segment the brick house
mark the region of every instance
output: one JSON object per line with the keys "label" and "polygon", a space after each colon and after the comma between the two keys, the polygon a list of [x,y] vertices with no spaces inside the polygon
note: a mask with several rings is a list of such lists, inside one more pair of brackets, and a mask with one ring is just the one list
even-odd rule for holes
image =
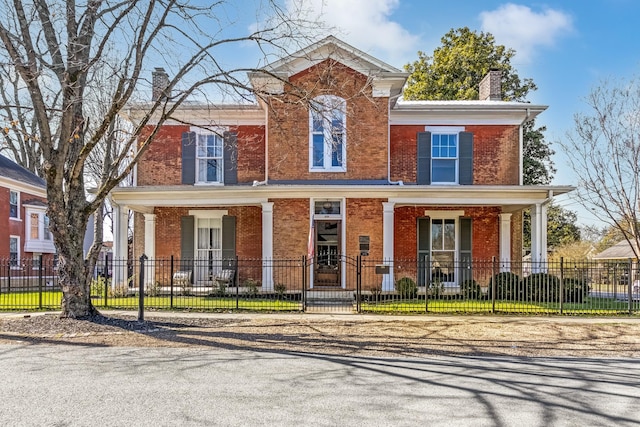
{"label": "brick house", "polygon": [[[112,194],[115,210],[114,258],[127,256],[127,219],[129,211],[134,211],[134,257],[144,253],[150,258],[211,259],[243,258],[270,259],[299,258],[312,249],[316,258],[310,277],[310,286],[329,285],[345,288],[349,282],[341,265],[345,257],[364,256],[367,260],[391,267],[381,279],[382,290],[392,291],[399,260],[432,260],[442,272],[448,285],[455,288],[460,278],[454,267],[461,262],[499,258],[505,265],[522,257],[522,209],[532,208],[532,247],[534,262],[546,256],[546,207],[553,197],[573,190],[568,186],[522,186],[522,125],[547,109],[541,105],[500,101],[500,72],[490,72],[481,85],[479,101],[403,101],[399,99],[408,74],[331,36],[249,75],[252,85],[270,95],[254,105],[184,104],[162,128],[137,167],[134,186],[116,188]],[[274,289],[273,271],[264,267],[260,280],[263,290]],[[156,88],[162,86],[163,72],[157,69],[154,78]],[[194,271],[194,284],[212,273]],[[424,283],[424,273],[413,271],[420,285]],[[136,122],[136,109],[132,109],[128,119]]]}
{"label": "brick house", "polygon": [[8,260],[12,269],[19,269],[23,264],[30,265],[33,260],[39,260],[40,254],[47,258],[52,257],[55,252],[52,236],[48,228],[48,218],[46,214],[47,205],[46,200],[46,186],[44,180],[6,157],[0,155],[0,199],[4,207],[0,211],[0,259]]}

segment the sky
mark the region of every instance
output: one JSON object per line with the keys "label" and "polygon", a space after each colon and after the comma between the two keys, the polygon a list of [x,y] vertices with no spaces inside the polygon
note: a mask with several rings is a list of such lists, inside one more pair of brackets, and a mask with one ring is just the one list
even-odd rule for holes
{"label": "sky", "polygon": [[[468,27],[472,30],[491,33],[495,36],[496,42],[516,51],[512,64],[521,78],[532,78],[539,90],[529,94],[529,101],[535,104],[547,105],[548,109],[538,117],[535,124],[546,127],[545,138],[556,152],[553,158],[557,170],[552,185],[577,185],[577,179],[568,165],[566,157],[558,143],[574,127],[573,118],[575,113],[587,110],[584,100],[591,90],[606,80],[631,78],[640,74],[640,51],[635,30],[640,14],[640,2],[636,0],[552,0],[544,2],[528,1],[459,0],[441,1],[409,0],[303,0],[303,4],[321,16],[322,21],[334,27],[333,34],[351,45],[398,68],[417,59],[417,52],[422,51],[429,55],[440,45],[442,36],[453,28]],[[557,198],[555,203],[577,213],[579,225],[603,225],[576,201],[568,197]],[[286,0],[289,6],[295,0]]]}

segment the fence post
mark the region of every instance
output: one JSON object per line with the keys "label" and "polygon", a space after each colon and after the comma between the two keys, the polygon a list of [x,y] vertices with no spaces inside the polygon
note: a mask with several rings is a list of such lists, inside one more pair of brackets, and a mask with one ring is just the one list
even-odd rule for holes
{"label": "fence post", "polygon": [[103,273],[104,279],[104,306],[107,307],[108,305],[108,291],[109,287],[108,280],[110,276],[109,271],[110,271],[109,266],[109,253],[105,254]]}
{"label": "fence post", "polygon": [[170,309],[173,309],[174,286],[174,277],[173,279],[174,271],[174,257],[175,256],[171,255],[170,260]]}
{"label": "fence post", "polygon": [[428,308],[429,298],[431,283],[431,273],[430,256],[426,255],[424,259],[425,284],[425,313],[428,313]]}
{"label": "fence post", "polygon": [[[561,257],[560,260],[560,285],[559,296],[560,312],[561,316],[563,314],[564,292],[564,268],[563,257]],[[575,282],[576,278],[574,278]]]}
{"label": "fence post", "polygon": [[145,261],[147,260],[147,256],[144,254],[140,256],[139,279],[139,297],[138,322],[144,322],[144,281]]}
{"label": "fence post", "polygon": [[361,278],[362,270],[361,261],[361,257],[359,254],[356,259],[357,264],[356,269],[356,312],[359,313],[361,312],[361,286],[362,280],[361,282],[362,276]]}
{"label": "fence post", "polygon": [[302,259],[302,312],[306,311],[306,299],[307,277],[307,256],[303,256]]}
{"label": "fence post", "polygon": [[[495,313],[496,293],[496,258],[494,255],[492,258],[492,269],[491,288],[491,292],[492,304],[491,313]],[[510,286],[513,284],[509,284]]]}
{"label": "fence post", "polygon": [[235,260],[234,259],[235,265],[234,264],[233,268],[235,271],[232,282],[235,286],[236,290],[236,310],[240,309],[239,308],[239,287],[238,266],[238,258],[236,255]]}
{"label": "fence post", "polygon": [[633,263],[631,258],[628,258],[628,281],[627,279],[628,285],[628,307],[629,315],[633,315],[633,305],[632,284]]}
{"label": "fence post", "polygon": [[42,309],[43,307],[43,294],[42,296],[43,290],[43,256],[44,255],[40,254],[38,260],[39,260],[38,273],[38,278],[39,300],[39,308]]}

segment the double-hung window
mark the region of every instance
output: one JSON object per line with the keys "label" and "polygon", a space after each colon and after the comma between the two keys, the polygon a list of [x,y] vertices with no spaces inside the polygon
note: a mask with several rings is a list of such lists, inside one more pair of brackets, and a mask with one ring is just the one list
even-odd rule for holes
{"label": "double-hung window", "polygon": [[473,185],[473,133],[465,132],[463,127],[449,126],[427,126],[424,132],[417,133],[417,170],[416,183],[420,185],[442,184],[449,185]]}
{"label": "double-hung window", "polygon": [[318,96],[311,102],[309,123],[310,129],[310,171],[319,172],[346,172],[346,100],[335,96]]}
{"label": "double-hung window", "polygon": [[432,183],[437,183],[456,184],[458,180],[458,134],[432,134],[432,142],[431,146],[432,156],[431,169]]}
{"label": "double-hung window", "polygon": [[49,219],[43,208],[27,205],[26,208],[26,223],[25,246],[25,252],[42,253],[54,253],[55,249],[51,233],[49,229]]}
{"label": "double-hung window", "polygon": [[14,191],[10,191],[10,198],[9,202],[10,208],[10,218],[19,218],[19,196],[18,192]]}
{"label": "double-hung window", "polygon": [[197,183],[223,183],[223,138],[219,135],[211,133],[205,134],[197,134],[196,161],[197,177]]}

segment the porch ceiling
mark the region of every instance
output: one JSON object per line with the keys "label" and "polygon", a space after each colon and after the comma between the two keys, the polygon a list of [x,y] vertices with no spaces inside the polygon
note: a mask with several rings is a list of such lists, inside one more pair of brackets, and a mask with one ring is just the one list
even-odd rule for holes
{"label": "porch ceiling", "polygon": [[330,199],[341,198],[368,198],[385,199],[398,205],[453,206],[502,206],[503,212],[514,212],[532,205],[546,202],[551,197],[567,193],[575,188],[570,186],[430,186],[406,185],[301,185],[224,186],[176,186],[122,187],[114,189],[111,195],[112,201],[121,206],[126,206],[131,209],[144,212],[156,206],[212,207],[227,206],[258,206],[273,199],[308,198]]}

